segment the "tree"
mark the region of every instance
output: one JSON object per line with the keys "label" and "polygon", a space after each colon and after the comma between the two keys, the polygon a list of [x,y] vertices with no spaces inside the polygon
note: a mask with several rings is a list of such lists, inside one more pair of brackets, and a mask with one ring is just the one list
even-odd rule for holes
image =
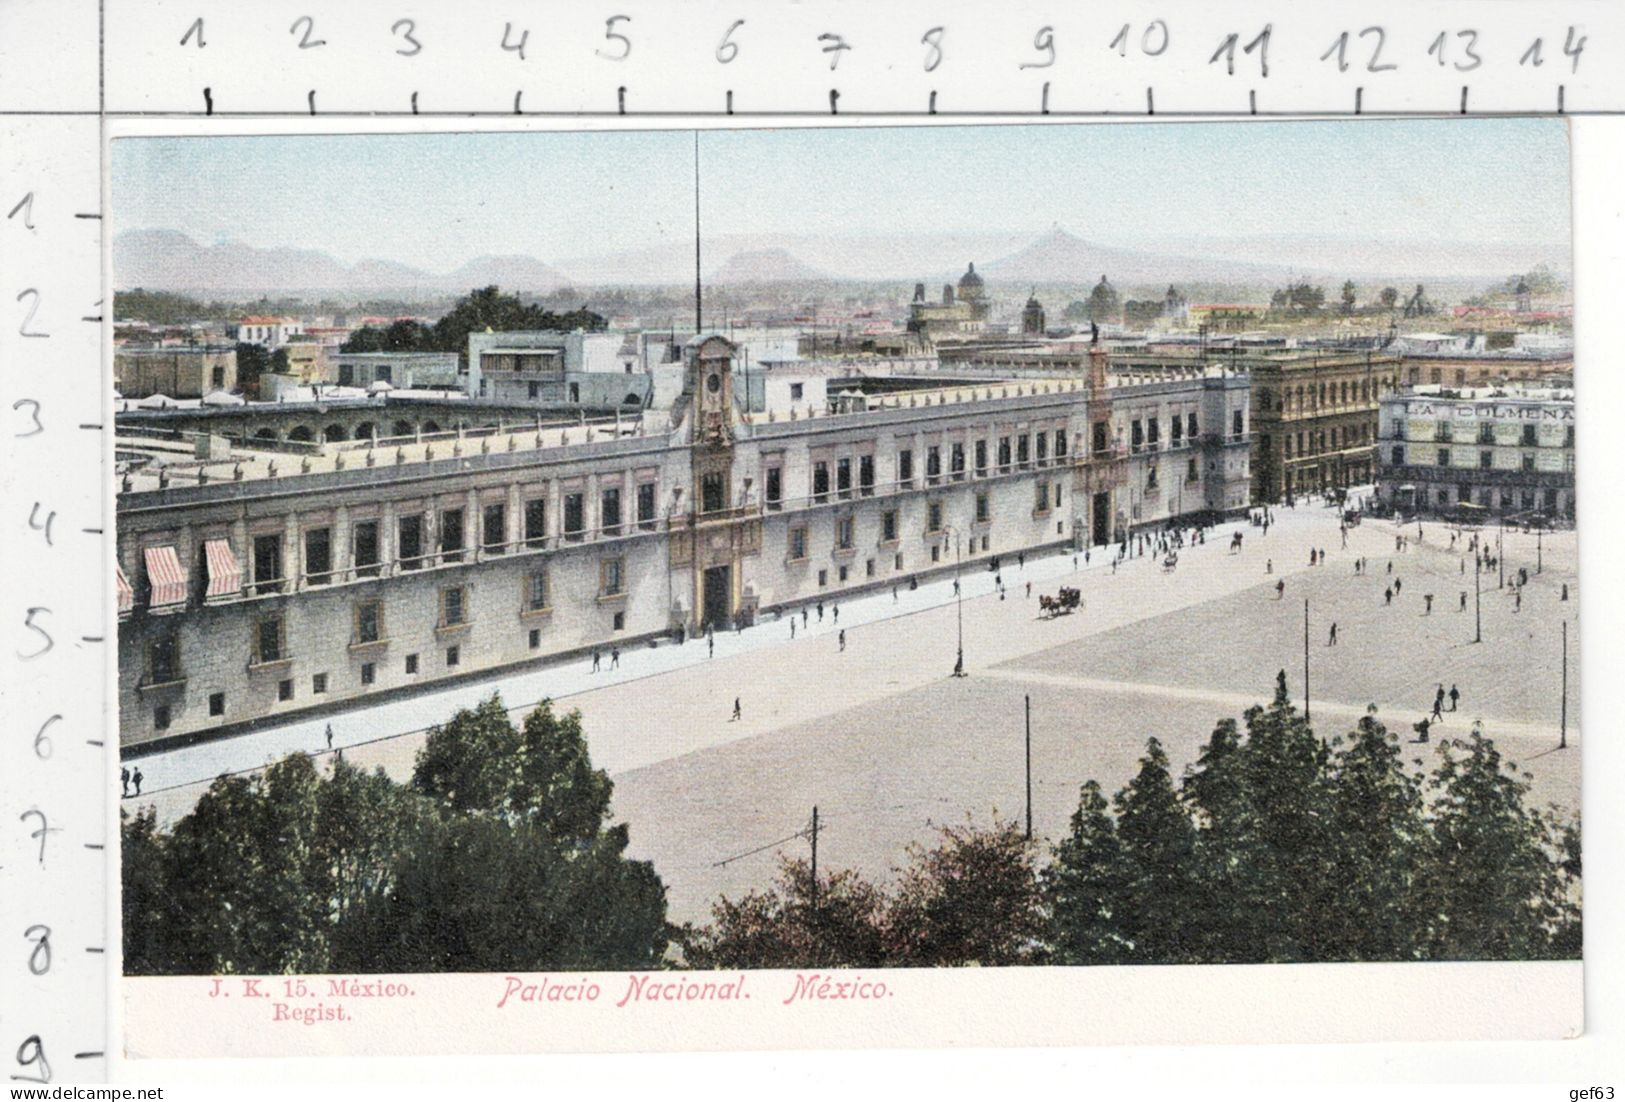
{"label": "tree", "polygon": [[[1421,778],[1405,768],[1399,741],[1372,713],[1361,718],[1346,747],[1332,761],[1327,786],[1323,906],[1318,943],[1319,960],[1401,960],[1417,958],[1425,920],[1417,889],[1427,868],[1430,842]],[[1363,916],[1364,921],[1327,921],[1333,915]]]}
{"label": "tree", "polygon": [[1071,817],[1071,833],[1055,847],[1054,859],[1041,875],[1051,921],[1049,937],[1054,963],[1066,965],[1117,964],[1129,960],[1133,948],[1122,936],[1121,925],[1129,872],[1109,805],[1096,781],[1090,780],[1081,787],[1079,805]]}
{"label": "tree", "polygon": [[165,844],[165,884],[172,902],[170,940],[176,951],[165,971],[189,974],[326,971],[325,927],[330,918],[328,900],[320,891],[320,873],[310,858],[316,837],[318,777],[309,758],[301,754],[287,757],[254,777],[221,777],[210,787],[191,814],[180,820]]}
{"label": "tree", "polygon": [[1341,305],[1342,311],[1345,315],[1354,313],[1356,305],[1356,286],[1350,279],[1343,284],[1341,291]]}
{"label": "tree", "polygon": [[132,816],[120,810],[122,859],[121,900],[125,935],[123,963],[125,975],[148,975],[161,973],[178,948],[173,942],[174,923],[167,874],[164,836],[157,830],[155,809],[149,807]]}
{"label": "tree", "polygon": [[502,293],[495,285],[474,290],[458,301],[452,310],[435,323],[433,330],[435,347],[442,351],[456,351],[466,355],[468,333],[485,331],[558,330],[567,331],[575,329],[602,330],[606,324],[604,319],[583,308],[564,314],[554,314],[534,305],[526,305],[516,296]]}
{"label": "tree", "polygon": [[1168,760],[1158,739],[1150,738],[1137,775],[1115,798],[1118,831],[1127,867],[1120,934],[1130,946],[1130,961],[1137,963],[1192,963],[1198,959],[1187,939],[1188,906],[1194,881],[1195,829],[1177,795],[1170,775]]}
{"label": "tree", "polygon": [[528,717],[521,735],[495,696],[431,731],[409,785],[398,785],[381,771],[368,775],[339,760],[324,778],[305,754],[293,754],[254,776],[220,778],[168,835],[158,830],[150,810],[125,821],[125,944],[133,969],[149,974],[650,968],[660,963],[668,942],[664,886],[650,864],[626,859],[630,833],[625,824],[608,825],[610,781],[591,765],[577,713],[555,718],[549,706]]}
{"label": "tree", "polygon": [[266,349],[259,345],[240,341],[236,346],[236,366],[238,387],[246,395],[257,396],[259,391],[259,380],[261,375],[271,369],[270,357]]}
{"label": "tree", "polygon": [[777,875],[768,890],[748,892],[736,901],[723,897],[712,907],[712,921],[704,927],[686,927],[681,936],[684,962],[692,968],[851,968],[874,967],[888,963],[884,930],[885,894],[850,869],[820,875],[815,892],[810,866],[804,859],[781,858]]}
{"label": "tree", "polygon": [[1045,920],[1033,846],[1013,822],[996,821],[987,829],[970,825],[940,828],[937,844],[933,848],[910,847],[911,862],[901,876],[885,921],[891,963],[908,966],[1012,965],[1042,961]]}
{"label": "tree", "polygon": [[452,812],[505,813],[517,773],[518,737],[499,695],[495,693],[472,709],[459,709],[448,722],[431,728],[416,758],[411,784],[414,790]]}
{"label": "tree", "polygon": [[510,810],[535,822],[557,846],[581,846],[591,841],[609,815],[613,786],[606,772],[592,768],[578,710],[559,718],[553,713],[551,701],[545,700],[526,717],[517,740],[517,768],[509,798]]}
{"label": "tree", "polygon": [[398,319],[382,329],[367,326],[354,330],[341,347],[341,351],[359,353],[390,352],[419,352],[437,350],[433,328],[412,319]]}
{"label": "tree", "polygon": [[1434,795],[1432,863],[1421,886],[1430,923],[1426,948],[1430,960],[1520,960],[1555,957],[1557,945],[1573,939],[1569,927],[1578,924],[1578,908],[1569,889],[1569,868],[1578,873],[1578,846],[1558,831],[1549,816],[1523,806],[1529,785],[1476,728],[1467,739],[1455,739],[1439,747],[1439,763],[1428,783]]}
{"label": "tree", "polygon": [[1391,286],[1386,286],[1379,294],[1379,301],[1384,308],[1392,310],[1398,302],[1399,293],[1395,287]]}

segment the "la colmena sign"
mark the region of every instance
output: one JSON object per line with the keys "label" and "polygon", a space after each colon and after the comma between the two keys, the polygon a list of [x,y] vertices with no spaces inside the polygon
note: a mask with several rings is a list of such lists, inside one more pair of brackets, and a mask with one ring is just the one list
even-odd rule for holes
{"label": "la colmena sign", "polygon": [[1526,403],[1460,402],[1422,400],[1405,402],[1407,417],[1419,420],[1502,420],[1563,422],[1574,421],[1573,403]]}

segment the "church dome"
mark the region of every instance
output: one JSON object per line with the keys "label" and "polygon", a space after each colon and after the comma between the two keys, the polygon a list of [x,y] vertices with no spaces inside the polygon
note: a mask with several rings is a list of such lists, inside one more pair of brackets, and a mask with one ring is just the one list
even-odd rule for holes
{"label": "church dome", "polygon": [[960,279],[958,285],[961,296],[972,290],[979,292],[983,289],[984,283],[983,278],[975,270],[973,261],[969,266],[967,271]]}

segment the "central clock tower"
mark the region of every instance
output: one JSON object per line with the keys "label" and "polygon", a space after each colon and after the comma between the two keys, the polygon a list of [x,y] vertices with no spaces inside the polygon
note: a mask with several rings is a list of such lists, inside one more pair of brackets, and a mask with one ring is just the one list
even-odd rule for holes
{"label": "central clock tower", "polygon": [[690,511],[682,530],[672,530],[673,567],[692,567],[692,612],[684,616],[689,630],[720,629],[754,613],[755,597],[742,577],[745,557],[760,552],[761,523],[747,489],[736,489],[734,474],[736,421],[732,367],[738,346],[720,335],[699,335],[685,345],[685,385],[678,409],[680,419],[688,421],[692,491]]}

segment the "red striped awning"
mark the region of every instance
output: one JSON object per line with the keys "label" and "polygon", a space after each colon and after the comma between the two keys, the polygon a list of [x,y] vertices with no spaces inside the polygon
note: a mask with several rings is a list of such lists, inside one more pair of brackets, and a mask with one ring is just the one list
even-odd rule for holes
{"label": "red striped awning", "polygon": [[115,564],[118,608],[118,613],[122,615],[131,611],[134,603],[134,595],[132,587],[120,565]]}
{"label": "red striped awning", "polygon": [[186,599],[187,576],[172,545],[145,548],[144,555],[150,589],[149,606],[155,608],[183,604]]}
{"label": "red striped awning", "polygon": [[204,548],[208,577],[206,599],[240,596],[242,582],[241,571],[228,541],[224,539],[205,540]]}

